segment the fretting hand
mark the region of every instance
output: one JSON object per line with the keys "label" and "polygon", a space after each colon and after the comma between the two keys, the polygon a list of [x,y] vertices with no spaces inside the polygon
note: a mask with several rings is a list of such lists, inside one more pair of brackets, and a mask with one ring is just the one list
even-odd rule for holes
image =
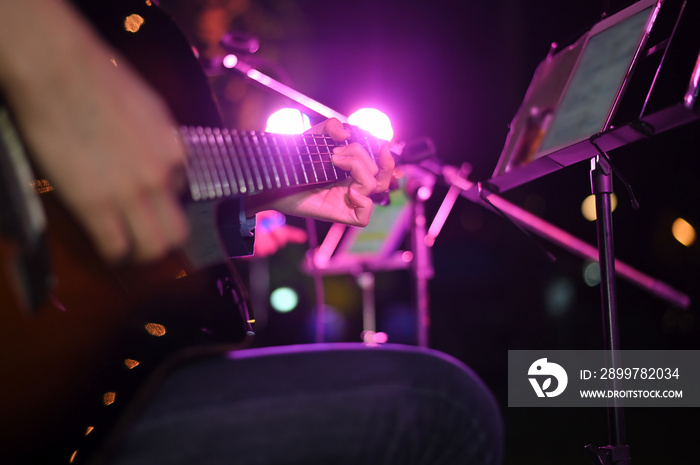
{"label": "fretting hand", "polygon": [[[331,185],[296,192],[290,195],[278,194],[271,195],[263,194],[250,197],[247,201],[247,212],[249,216],[261,210],[274,210],[293,215],[347,224],[353,226],[366,226],[370,218],[373,204],[370,195],[387,191],[392,178],[395,164],[388,147],[382,147],[376,164],[363,147],[356,142],[345,146],[333,148],[332,160],[335,166],[349,173],[349,177]],[[310,130],[316,134],[325,134],[338,142],[348,139],[351,135],[336,118],[332,118]]]}

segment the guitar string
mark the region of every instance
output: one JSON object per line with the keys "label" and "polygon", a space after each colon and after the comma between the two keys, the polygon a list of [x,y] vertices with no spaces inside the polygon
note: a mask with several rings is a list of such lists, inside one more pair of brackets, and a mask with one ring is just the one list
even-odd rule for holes
{"label": "guitar string", "polygon": [[[307,134],[290,136],[277,134],[233,131],[204,128],[183,128],[183,133],[193,156],[190,165],[197,182],[190,180],[194,197],[201,195],[202,187],[211,199],[250,191],[263,191],[274,187],[272,177],[277,187],[283,187],[275,160],[276,155],[285,179],[285,187],[293,187],[287,167],[294,169],[295,185],[312,184],[339,179],[339,174],[332,162],[333,149],[344,142],[337,143],[328,136]],[[365,137],[365,148],[373,159],[377,157],[369,137]],[[295,148],[299,163],[290,162],[292,158],[291,148]],[[301,169],[305,179],[305,183],[300,183],[296,167]],[[285,155],[280,148],[279,140],[284,141]],[[261,141],[268,147],[267,154],[262,151]],[[314,175],[313,183],[309,178],[309,170]],[[274,150],[271,150],[270,139],[274,142]],[[319,167],[324,179],[319,179]],[[302,146],[299,142],[303,142],[304,152],[300,151]],[[236,180],[235,172],[241,174]],[[273,163],[264,163],[266,158]],[[310,147],[315,148],[315,153],[311,152]],[[379,147],[379,140],[374,145]],[[262,174],[267,182],[263,182]],[[202,160],[207,167],[202,166]],[[317,154],[318,160],[313,159]]]}
{"label": "guitar string", "polygon": [[[290,145],[299,145],[297,139],[301,139],[304,145],[309,145],[308,140],[312,141],[314,147],[319,147],[334,148],[343,144],[349,144],[349,141],[339,142],[334,141],[330,136],[325,135],[307,134],[289,135],[251,131],[241,131],[213,128],[185,127],[183,130],[184,134],[189,137],[199,134],[208,133],[225,135],[230,134],[236,135],[238,139],[245,137],[245,141],[249,141],[251,137],[259,138],[266,141],[272,138],[276,143],[279,138],[287,141],[291,140],[295,143]],[[366,141],[362,145],[368,152],[371,158],[376,161],[376,156],[375,151],[381,146],[381,142],[377,139],[371,140],[369,136],[365,136],[361,137]],[[247,144],[239,142],[237,145],[242,149]],[[261,144],[254,144],[258,146]]]}

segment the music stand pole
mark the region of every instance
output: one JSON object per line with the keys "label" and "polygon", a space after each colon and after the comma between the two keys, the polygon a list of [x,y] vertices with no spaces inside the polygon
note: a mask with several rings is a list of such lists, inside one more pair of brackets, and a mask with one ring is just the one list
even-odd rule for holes
{"label": "music stand pole", "polygon": [[[596,214],[597,236],[599,251],[599,261],[601,281],[601,299],[603,316],[604,342],[604,349],[611,354],[610,366],[616,369],[619,365],[618,355],[620,348],[616,295],[615,272],[611,196],[613,192],[612,181],[612,167],[605,157],[598,155],[591,160],[591,189],[596,201]],[[591,445],[585,447],[593,460],[599,464],[606,465],[618,464],[627,465],[631,463],[628,447],[625,443],[626,439],[623,409],[618,398],[613,397],[612,405],[608,405],[608,422],[609,446],[596,449]],[[615,380],[612,384],[617,388]]]}
{"label": "music stand pole", "polygon": [[414,256],[412,261],[415,283],[415,294],[417,318],[417,342],[419,347],[429,347],[429,342],[430,314],[429,307],[429,297],[428,282],[434,276],[434,272],[431,261],[431,256],[429,248],[425,242],[426,234],[427,236],[425,209],[425,199],[419,189],[416,193],[413,205],[413,224],[411,230],[411,235],[412,247]]}

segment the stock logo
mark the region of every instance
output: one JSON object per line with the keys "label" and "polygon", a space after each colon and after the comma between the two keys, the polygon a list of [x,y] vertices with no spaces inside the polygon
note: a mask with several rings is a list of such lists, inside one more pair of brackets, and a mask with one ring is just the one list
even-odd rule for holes
{"label": "stock logo", "polygon": [[[563,367],[555,363],[548,362],[546,357],[535,361],[530,367],[528,371],[528,378],[538,397],[555,397],[561,394],[566,388],[568,381],[568,377],[566,372]],[[555,387],[552,386],[552,379],[556,380]]]}

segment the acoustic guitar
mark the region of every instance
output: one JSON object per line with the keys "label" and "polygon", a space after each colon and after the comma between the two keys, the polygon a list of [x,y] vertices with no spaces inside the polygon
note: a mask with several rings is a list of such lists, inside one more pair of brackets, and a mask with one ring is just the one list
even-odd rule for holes
{"label": "acoustic guitar", "polygon": [[[187,41],[164,13],[150,2],[120,0],[113,2],[85,2],[81,9],[111,43],[121,51],[165,97],[181,126],[180,134],[189,155],[186,165],[187,191],[182,200],[194,230],[189,244],[160,262],[145,266],[108,267],[96,253],[88,237],[61,203],[49,180],[35,177],[8,110],[0,111],[0,260],[0,434],[0,460],[4,463],[74,463],[89,456],[89,449],[103,440],[121,411],[154,368],[177,351],[193,345],[218,343],[241,344],[252,334],[252,319],[234,270],[230,267],[230,257],[252,253],[252,238],[240,238],[239,206],[241,197],[279,190],[285,191],[339,181],[348,175],[332,165],[331,154],[337,143],[322,135],[284,135],[223,129],[207,81]],[[357,130],[351,141],[360,142],[372,156],[377,156],[381,142]],[[126,30],[123,24],[137,14],[144,21],[138,32]]]}

